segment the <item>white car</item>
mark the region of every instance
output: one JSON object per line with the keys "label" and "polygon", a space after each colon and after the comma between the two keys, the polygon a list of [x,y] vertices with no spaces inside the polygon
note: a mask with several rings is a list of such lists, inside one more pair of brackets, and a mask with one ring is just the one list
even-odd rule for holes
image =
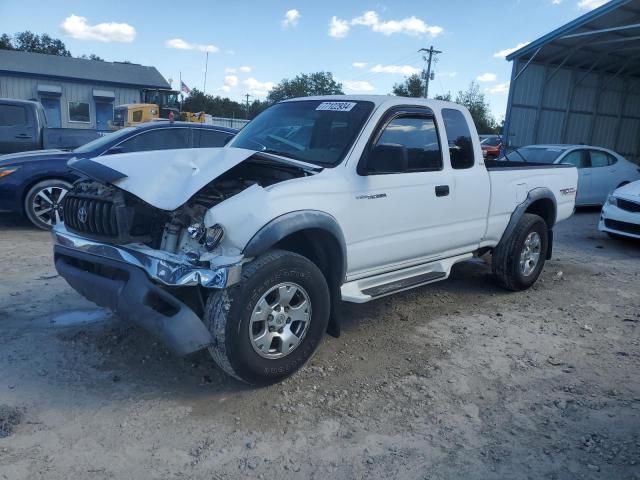
{"label": "white car", "polygon": [[570,164],[576,166],[578,170],[578,189],[576,197],[576,206],[588,206],[603,205],[610,193],[617,188],[640,179],[640,167],[611,150],[599,147],[586,145],[531,145],[516,149],[501,159],[516,162],[523,162],[545,164]]}
{"label": "white car", "polygon": [[608,198],[603,207],[598,228],[601,231],[605,232],[614,237],[623,236],[640,239],[640,181],[637,181],[623,186],[614,191]]}

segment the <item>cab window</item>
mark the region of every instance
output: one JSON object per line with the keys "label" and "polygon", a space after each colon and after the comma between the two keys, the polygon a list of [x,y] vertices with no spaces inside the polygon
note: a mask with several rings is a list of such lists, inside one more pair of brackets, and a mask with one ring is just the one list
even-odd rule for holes
{"label": "cab window", "polygon": [[413,172],[436,171],[443,169],[441,150],[436,128],[433,118],[419,115],[405,115],[394,118],[385,126],[367,157],[367,173],[372,174]]}
{"label": "cab window", "polygon": [[466,119],[461,111],[453,109],[443,109],[442,114],[444,126],[448,141],[452,169],[467,169],[473,167],[475,159],[473,145],[470,130]]}

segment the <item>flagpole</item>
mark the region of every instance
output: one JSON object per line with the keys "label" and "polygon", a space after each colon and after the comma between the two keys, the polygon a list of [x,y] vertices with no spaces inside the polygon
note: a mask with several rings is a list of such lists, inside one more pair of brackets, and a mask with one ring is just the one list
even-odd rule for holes
{"label": "flagpole", "polygon": [[206,94],[206,84],[207,80],[208,62],[208,54],[209,52],[207,50],[206,55],[205,69],[204,78],[203,93]]}

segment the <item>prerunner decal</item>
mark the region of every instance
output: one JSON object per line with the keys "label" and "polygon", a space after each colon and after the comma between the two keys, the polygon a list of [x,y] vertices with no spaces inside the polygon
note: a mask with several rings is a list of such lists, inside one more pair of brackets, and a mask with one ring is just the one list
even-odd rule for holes
{"label": "prerunner decal", "polygon": [[318,111],[338,111],[347,112],[351,111],[354,106],[356,106],[356,102],[323,102],[315,109]]}

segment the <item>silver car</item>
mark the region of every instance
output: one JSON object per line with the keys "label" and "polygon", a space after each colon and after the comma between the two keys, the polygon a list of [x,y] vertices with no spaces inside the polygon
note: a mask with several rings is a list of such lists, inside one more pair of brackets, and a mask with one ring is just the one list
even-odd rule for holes
{"label": "silver car", "polygon": [[544,164],[570,164],[576,166],[579,174],[576,201],[576,206],[603,205],[609,194],[619,187],[640,179],[640,166],[629,161],[613,151],[599,147],[583,145],[532,145],[516,149],[500,159],[516,162],[526,162]]}

